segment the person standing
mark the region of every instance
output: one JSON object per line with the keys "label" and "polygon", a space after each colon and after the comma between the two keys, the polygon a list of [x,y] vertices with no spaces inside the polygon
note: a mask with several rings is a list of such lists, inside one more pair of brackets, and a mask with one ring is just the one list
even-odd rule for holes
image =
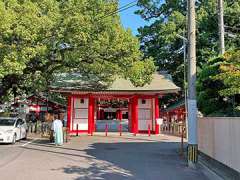
{"label": "person standing", "polygon": [[48,127],[48,131],[50,136],[49,137],[50,142],[53,143],[54,141],[54,137],[53,126],[54,114],[50,111],[47,115]]}
{"label": "person standing", "polygon": [[52,129],[54,133],[54,139],[55,145],[63,145],[63,124],[61,120],[59,118],[59,114],[54,114],[54,120],[52,124]]}

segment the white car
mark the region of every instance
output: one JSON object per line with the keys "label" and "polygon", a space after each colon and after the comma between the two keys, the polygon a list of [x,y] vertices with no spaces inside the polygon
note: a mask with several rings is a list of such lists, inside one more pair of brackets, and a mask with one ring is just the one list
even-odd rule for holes
{"label": "white car", "polygon": [[21,139],[26,139],[27,137],[27,125],[25,121],[23,119],[19,118],[12,118],[0,117],[0,143],[10,143],[15,144],[16,142],[17,141]]}

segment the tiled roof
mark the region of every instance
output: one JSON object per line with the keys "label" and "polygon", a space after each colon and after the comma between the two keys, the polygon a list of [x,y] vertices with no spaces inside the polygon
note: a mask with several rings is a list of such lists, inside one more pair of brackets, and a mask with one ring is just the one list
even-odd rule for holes
{"label": "tiled roof", "polygon": [[87,79],[83,77],[78,73],[61,73],[63,74],[58,74],[53,82],[50,87],[52,91],[57,90],[64,92],[79,91],[94,91],[98,92],[101,91],[122,92],[153,92],[151,91],[157,92],[161,92],[165,91],[170,92],[176,92],[180,90],[180,88],[174,84],[170,75],[168,74],[161,74],[157,73],[153,74],[153,78],[151,82],[147,84],[142,87],[136,87],[130,82],[132,81],[122,78],[116,78],[116,80],[111,84],[107,86],[100,82],[93,79]]}

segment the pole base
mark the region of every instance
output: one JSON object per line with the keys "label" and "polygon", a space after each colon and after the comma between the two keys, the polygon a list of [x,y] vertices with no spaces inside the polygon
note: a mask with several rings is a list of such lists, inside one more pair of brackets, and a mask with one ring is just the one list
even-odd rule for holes
{"label": "pole base", "polygon": [[195,168],[196,164],[198,161],[198,145],[196,144],[188,144],[188,166],[192,168]]}

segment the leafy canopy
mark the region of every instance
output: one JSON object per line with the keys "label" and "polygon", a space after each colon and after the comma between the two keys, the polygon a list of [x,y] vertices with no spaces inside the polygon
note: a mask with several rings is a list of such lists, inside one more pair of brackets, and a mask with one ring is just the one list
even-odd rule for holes
{"label": "leafy canopy", "polygon": [[236,50],[238,51],[232,51],[225,53],[224,58],[224,62],[222,63],[221,64],[219,68],[220,73],[215,76],[214,79],[222,81],[225,87],[225,88],[219,91],[219,94],[222,96],[232,96],[239,95],[240,93],[240,50]]}
{"label": "leafy canopy", "polygon": [[199,106],[204,114],[208,115],[214,113],[218,115],[220,111],[226,115],[237,115],[240,111],[239,106],[240,108],[240,88],[239,84],[240,80],[240,71],[239,64],[240,50],[234,51],[229,51],[224,54],[224,56],[211,59],[204,65],[199,75],[197,87],[198,91],[198,102]]}
{"label": "leafy canopy", "polygon": [[147,83],[151,80],[151,74],[156,70],[153,62],[150,57],[143,59],[143,55],[139,50],[139,44],[138,39],[134,37],[129,30],[125,30],[121,25],[119,15],[114,15],[108,16],[109,12],[115,11],[118,7],[117,1],[113,0],[67,0],[43,0],[39,1],[31,0],[0,0],[0,16],[1,20],[0,27],[0,68],[1,90],[0,94],[5,95],[9,93],[13,84],[17,84],[18,92],[24,92],[29,93],[46,90],[47,87],[51,82],[54,73],[65,72],[78,72],[87,77],[94,75],[101,81],[111,82],[117,75],[128,78],[137,86],[141,86]]}
{"label": "leafy canopy", "polygon": [[[167,0],[163,1],[159,0],[139,0],[138,4],[139,9],[136,13],[146,20],[152,23],[148,26],[140,27],[138,36],[141,42],[141,49],[146,57],[153,57],[155,64],[159,70],[166,70],[172,74],[174,82],[179,86],[183,87],[184,73],[183,48],[183,40],[178,37],[177,34],[187,37],[187,33],[186,6],[187,8],[186,0]],[[214,111],[218,108],[224,107],[220,101],[219,105],[215,105],[219,98],[222,102],[223,95],[232,95],[237,93],[239,83],[235,84],[239,79],[235,76],[239,73],[234,70],[230,71],[228,66],[228,72],[223,72],[226,65],[219,68],[218,64],[212,63],[216,61],[222,62],[222,58],[215,58],[219,55],[218,42],[219,38],[218,33],[217,0],[202,0],[196,2],[197,46],[197,57],[198,95],[200,111],[204,108],[203,104],[210,108],[206,113],[210,113]],[[225,0],[224,3],[225,36],[226,50],[233,50],[239,47],[240,43],[239,33],[240,15],[240,0]],[[219,73],[221,73],[216,81],[212,79],[207,82],[204,80],[208,75],[214,76]],[[211,87],[207,88],[205,83],[209,83]],[[222,89],[222,85],[226,86],[226,89]],[[235,65],[239,63],[238,60]],[[224,63],[230,63],[228,61]],[[203,102],[209,102],[208,104]]]}
{"label": "leafy canopy", "polygon": [[[150,25],[139,28],[139,34],[138,36],[142,45],[141,49],[146,57],[150,56],[154,58],[155,63],[160,70],[168,70],[173,76],[174,80],[179,86],[183,86],[183,40],[176,35],[181,35],[187,37],[187,30],[186,9],[187,5],[186,0],[167,0],[163,1],[159,0],[139,0],[138,4],[140,9],[135,12],[147,21],[152,22]],[[196,2],[197,41],[197,64],[200,69],[208,60],[208,59],[218,55],[218,28],[217,5],[217,0],[203,0]],[[240,0],[233,1],[231,0],[225,0],[224,11],[225,15],[226,35],[226,46],[228,50],[239,46],[239,32],[236,27],[240,22],[239,15],[240,17],[240,11],[238,7],[240,6]],[[236,39],[228,36],[232,34],[236,34]]]}

